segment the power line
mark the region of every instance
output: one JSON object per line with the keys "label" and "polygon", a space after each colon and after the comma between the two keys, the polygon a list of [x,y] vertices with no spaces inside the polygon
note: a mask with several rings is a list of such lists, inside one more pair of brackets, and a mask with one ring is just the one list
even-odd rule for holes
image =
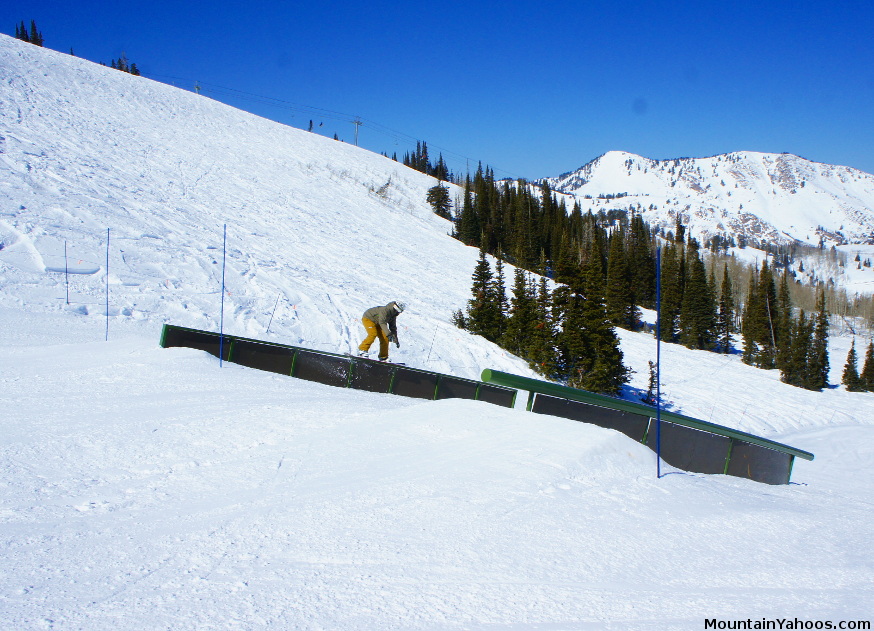
{"label": "power line", "polygon": [[[295,103],[274,97],[256,94],[207,82],[160,74],[149,73],[144,76],[158,80],[167,79],[193,85],[197,94],[210,94],[275,107],[296,113],[342,122],[351,122],[355,127],[355,145],[358,146],[358,129],[362,127],[411,145],[422,140],[377,122],[359,116],[333,110]],[[449,156],[466,165],[466,172],[469,172],[470,161],[477,163],[482,162],[446,148],[428,143],[429,149],[436,149],[445,156]],[[493,171],[502,173],[514,179],[527,179],[520,175],[489,165]]]}

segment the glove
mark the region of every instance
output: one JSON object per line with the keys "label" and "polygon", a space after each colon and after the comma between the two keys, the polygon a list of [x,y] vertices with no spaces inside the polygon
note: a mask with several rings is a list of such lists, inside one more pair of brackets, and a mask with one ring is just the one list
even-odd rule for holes
{"label": "glove", "polygon": [[394,342],[397,347],[399,348],[400,346],[397,337],[395,333],[389,333],[388,337],[387,338],[389,342]]}

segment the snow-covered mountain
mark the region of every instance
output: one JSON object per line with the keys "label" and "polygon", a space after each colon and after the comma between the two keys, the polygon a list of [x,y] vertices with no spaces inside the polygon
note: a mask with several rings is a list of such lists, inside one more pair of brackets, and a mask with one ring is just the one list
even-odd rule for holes
{"label": "snow-covered mountain", "polygon": [[[372,153],[253,116],[193,94],[0,36],[0,501],[0,617],[4,629],[259,629],[692,630],[709,620],[863,620],[872,595],[871,519],[874,395],[833,388],[819,394],[781,384],[775,371],[761,371],[726,356],[663,345],[662,390],[677,410],[814,451],[816,460],[796,462],[792,485],[773,487],[726,476],[672,474],[656,479],[654,452],[611,430],[473,401],[426,401],[331,387],[225,364],[197,350],[158,347],[162,322],[217,330],[221,317],[224,224],[228,235],[224,327],[230,333],[331,350],[351,350],[361,337],[360,314],[367,306],[402,298],[411,305],[400,319],[402,347],[392,353],[412,365],[474,378],[486,367],[527,375],[525,363],[448,323],[450,310],[464,306],[477,253],[447,236],[449,228],[424,202],[432,179]],[[619,331],[633,387],[645,389],[655,349],[652,335]],[[831,382],[837,383],[851,338],[833,337]]]}
{"label": "snow-covered mountain", "polygon": [[874,175],[848,167],[818,163],[790,154],[739,152],[705,158],[683,158],[668,160],[655,160],[624,152],[614,151],[599,157],[577,170],[546,180],[555,191],[571,195],[581,203],[583,210],[636,209],[650,224],[672,229],[678,216],[688,226],[690,233],[704,242],[713,234],[775,244],[796,241],[812,245],[874,244]]}

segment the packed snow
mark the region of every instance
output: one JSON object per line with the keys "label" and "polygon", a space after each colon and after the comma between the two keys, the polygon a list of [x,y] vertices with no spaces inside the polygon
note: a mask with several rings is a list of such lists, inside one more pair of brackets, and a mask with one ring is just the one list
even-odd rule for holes
{"label": "packed snow", "polygon": [[[359,320],[364,308],[397,299],[409,302],[393,358],[427,369],[475,378],[486,367],[531,376],[523,361],[450,325],[450,311],[464,306],[477,253],[447,236],[451,225],[433,214],[424,199],[434,180],[376,154],[246,114],[199,96],[0,36],[0,484],[0,622],[8,629],[302,629],[641,630],[703,629],[706,620],[870,621],[874,597],[871,511],[874,504],[874,394],[847,392],[839,386],[818,394],[780,384],[779,375],[745,366],[736,358],[663,345],[663,390],[672,409],[812,451],[815,461],[796,460],[792,485],[776,487],[731,477],[670,472],[658,479],[653,451],[611,430],[473,401],[427,401],[335,388],[239,367],[192,349],[158,347],[163,322],[333,351],[350,351],[364,335]],[[645,390],[656,346],[651,335],[619,331],[627,364],[635,371],[627,393]],[[832,383],[838,383],[851,337],[832,337]],[[222,269],[227,283],[222,317]]]}

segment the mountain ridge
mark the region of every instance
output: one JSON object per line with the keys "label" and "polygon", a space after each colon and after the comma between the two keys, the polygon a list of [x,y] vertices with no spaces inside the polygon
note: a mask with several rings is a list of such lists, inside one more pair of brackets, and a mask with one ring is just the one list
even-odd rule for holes
{"label": "mountain ridge", "polygon": [[671,230],[679,217],[690,233],[703,242],[714,236],[770,243],[776,245],[799,243],[814,245],[874,244],[874,176],[854,168],[811,161],[792,154],[740,151],[702,158],[653,159],[622,151],[609,151],[575,170],[544,180],[553,190],[570,196],[581,204],[583,212],[615,208],[636,210],[652,225]]}

